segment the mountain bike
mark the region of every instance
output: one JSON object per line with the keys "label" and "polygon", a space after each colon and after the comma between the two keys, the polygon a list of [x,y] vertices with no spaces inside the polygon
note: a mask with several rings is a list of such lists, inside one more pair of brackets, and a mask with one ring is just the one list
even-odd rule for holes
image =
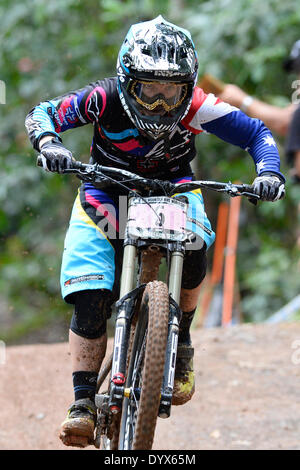
{"label": "mountain bike", "polygon": [[[260,197],[253,193],[252,185],[212,182],[214,181],[193,181],[177,184],[166,181],[145,178],[124,170],[117,168],[86,164],[76,161],[72,168],[63,173],[75,173],[82,181],[92,183],[95,187],[104,190],[116,186],[128,195],[128,211],[124,242],[124,249],[119,299],[116,303],[116,317],[113,352],[106,361],[98,376],[96,397],[97,419],[94,444],[98,448],[114,450],[148,450],[152,448],[157,418],[169,418],[171,411],[179,328],[182,313],[179,305],[184,255],[192,234],[186,229],[188,218],[186,200],[180,199],[180,194],[200,188],[226,193],[232,196],[245,196],[255,203]],[[167,282],[158,280],[162,258],[166,259],[167,273]],[[111,377],[106,390],[100,391],[109,373]],[[41,165],[40,156],[37,164]]]}

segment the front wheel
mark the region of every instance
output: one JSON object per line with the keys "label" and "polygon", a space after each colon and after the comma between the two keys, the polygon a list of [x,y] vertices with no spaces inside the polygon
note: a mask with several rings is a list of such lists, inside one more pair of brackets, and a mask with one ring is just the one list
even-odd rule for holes
{"label": "front wheel", "polygon": [[167,284],[159,281],[154,281],[147,284],[143,296],[139,313],[129,365],[126,385],[128,397],[123,402],[119,444],[119,449],[148,450],[152,448],[160,401],[161,389],[164,371],[169,315],[169,296]]}

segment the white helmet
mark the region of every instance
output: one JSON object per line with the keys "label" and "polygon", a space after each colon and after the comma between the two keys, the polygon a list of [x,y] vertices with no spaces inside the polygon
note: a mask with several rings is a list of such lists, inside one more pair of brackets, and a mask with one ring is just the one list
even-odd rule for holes
{"label": "white helmet", "polygon": [[197,81],[198,69],[197,54],[191,36],[188,31],[166,21],[161,15],[153,20],[136,24],[131,27],[122,45],[119,53],[117,67],[119,95],[124,108],[134,125],[152,139],[157,139],[169,134],[188,112],[192,99],[193,91]]}

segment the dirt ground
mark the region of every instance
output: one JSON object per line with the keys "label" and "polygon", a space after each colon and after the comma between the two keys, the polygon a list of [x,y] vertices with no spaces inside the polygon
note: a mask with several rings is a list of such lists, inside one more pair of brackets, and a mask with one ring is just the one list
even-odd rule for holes
{"label": "dirt ground", "polygon": [[[235,326],[224,329],[198,329],[193,331],[193,342],[195,349],[196,392],[190,403],[180,407],[173,407],[171,418],[164,420],[159,418],[155,438],[154,449],[167,450],[268,449],[300,449],[300,322],[274,325],[249,325]],[[67,343],[13,346],[6,348],[6,363],[0,366],[0,449],[53,450],[70,449],[63,446],[57,437],[60,425],[73,398],[69,352]]]}

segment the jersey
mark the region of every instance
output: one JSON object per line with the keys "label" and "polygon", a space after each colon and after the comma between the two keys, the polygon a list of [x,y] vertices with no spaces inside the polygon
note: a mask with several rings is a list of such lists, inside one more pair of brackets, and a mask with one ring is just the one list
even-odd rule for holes
{"label": "jersey", "polygon": [[39,142],[42,137],[48,135],[56,136],[61,140],[60,134],[70,129],[90,124],[95,128],[91,148],[91,162],[125,169],[146,177],[173,180],[180,177],[192,175],[190,162],[196,157],[195,136],[202,133],[211,133],[231,144],[236,145],[250,154],[254,161],[258,175],[268,171],[278,174],[284,180],[283,176],[280,172],[280,158],[276,144],[270,131],[261,120],[250,118],[238,109],[222,101],[211,94],[205,94],[201,88],[196,86],[188,113],[167,138],[152,140],[135,127],[125,111],[120,100],[117,87],[117,76],[93,82],[85,87],[48,101],[42,102],[32,109],[27,116],[25,125],[34,148],[39,151]]}

